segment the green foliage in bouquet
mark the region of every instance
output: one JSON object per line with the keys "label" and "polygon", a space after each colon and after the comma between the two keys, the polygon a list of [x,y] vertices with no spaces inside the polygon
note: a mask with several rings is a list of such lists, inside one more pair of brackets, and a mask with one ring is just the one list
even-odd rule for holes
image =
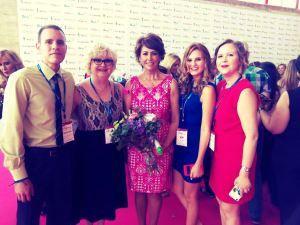
{"label": "green foliage in bouquet", "polygon": [[121,120],[114,123],[114,130],[112,134],[112,141],[117,144],[117,149],[121,149],[125,147],[132,147],[132,146],[136,147],[139,151],[144,152],[152,151],[154,147],[154,141],[157,137],[157,133],[159,129],[160,124],[155,115],[150,113],[144,114],[140,111],[136,112],[132,112],[129,116],[125,115]]}

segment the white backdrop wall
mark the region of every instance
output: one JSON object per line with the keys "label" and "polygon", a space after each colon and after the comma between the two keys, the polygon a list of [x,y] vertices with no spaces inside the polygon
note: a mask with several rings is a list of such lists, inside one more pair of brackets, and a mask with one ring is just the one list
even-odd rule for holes
{"label": "white backdrop wall", "polygon": [[150,1],[144,0],[63,0],[58,1],[30,0],[18,0],[18,14],[20,45],[20,54],[27,66],[38,60],[35,51],[35,45],[37,37],[37,32],[40,27],[47,24],[57,24],[63,28],[67,36],[68,52],[64,64],[64,68],[72,71],[76,79],[80,80],[85,72],[86,55],[93,45],[102,42],[118,53],[117,75],[125,72],[129,77],[140,72],[140,67],[135,60],[134,51],[135,42],[140,36],[150,32],[154,32],[162,37],[167,52],[173,52],[178,54],[182,57],[185,48],[192,42],[200,42],[206,45],[212,55],[216,46],[225,39],[230,38],[247,42],[249,47],[251,61],[271,61],[277,64],[282,62],[286,63],[300,53],[300,13],[259,10],[249,7],[208,1],[174,0],[154,0]]}

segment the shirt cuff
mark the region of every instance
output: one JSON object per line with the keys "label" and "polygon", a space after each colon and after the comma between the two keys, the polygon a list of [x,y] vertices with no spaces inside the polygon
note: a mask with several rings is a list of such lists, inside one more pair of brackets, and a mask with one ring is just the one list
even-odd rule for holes
{"label": "shirt cuff", "polygon": [[23,166],[22,164],[19,168],[11,170],[10,171],[11,175],[12,174],[14,181],[17,181],[25,178],[28,177],[25,167],[24,163]]}

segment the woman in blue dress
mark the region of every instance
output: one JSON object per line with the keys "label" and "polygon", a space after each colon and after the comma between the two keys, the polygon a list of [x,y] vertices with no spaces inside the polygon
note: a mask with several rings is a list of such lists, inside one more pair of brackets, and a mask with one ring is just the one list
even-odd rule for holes
{"label": "woman in blue dress", "polygon": [[209,52],[205,46],[199,43],[194,43],[186,49],[183,59],[182,68],[182,73],[179,79],[179,86],[181,94],[180,99],[180,123],[176,138],[176,145],[174,154],[173,169],[173,191],[187,211],[186,222],[187,225],[196,225],[200,223],[198,216],[198,204],[197,195],[198,197],[199,184],[204,173],[203,162],[205,152],[208,146],[211,133],[211,125],[216,96],[213,84],[210,82],[211,78],[211,60]]}

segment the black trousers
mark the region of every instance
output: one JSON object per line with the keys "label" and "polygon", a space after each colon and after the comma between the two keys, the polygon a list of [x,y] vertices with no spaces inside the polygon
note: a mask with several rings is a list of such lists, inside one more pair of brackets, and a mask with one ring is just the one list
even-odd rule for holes
{"label": "black trousers", "polygon": [[40,217],[41,210],[44,203],[46,204],[47,212],[47,225],[70,225],[72,217],[72,192],[71,194],[72,186],[72,152],[74,148],[74,143],[72,142],[60,147],[51,148],[29,147],[25,147],[25,164],[28,175],[33,185],[34,191],[34,195],[31,201],[23,203],[19,201],[17,203],[17,225],[38,225]]}

